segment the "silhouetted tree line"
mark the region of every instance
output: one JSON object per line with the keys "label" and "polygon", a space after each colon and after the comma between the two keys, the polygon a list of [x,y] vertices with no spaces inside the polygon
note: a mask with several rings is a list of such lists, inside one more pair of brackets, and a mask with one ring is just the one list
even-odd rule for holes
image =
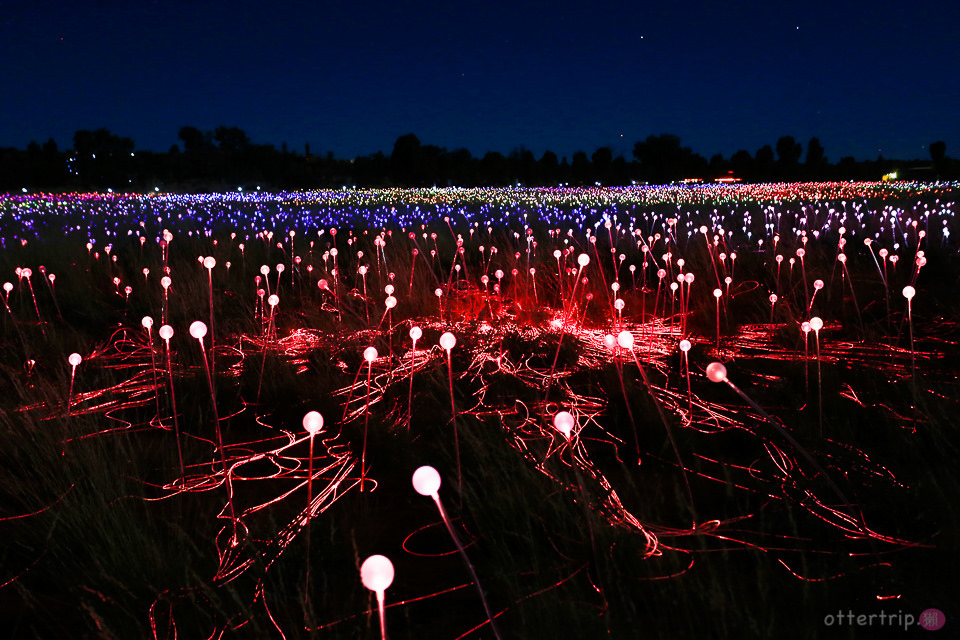
{"label": "silhouetted tree line", "polygon": [[166,153],[136,151],[133,139],[116,135],[105,129],[76,131],[71,149],[61,151],[52,138],[42,145],[32,141],[25,150],[0,147],[0,191],[113,189],[119,191],[159,189],[173,191],[233,190],[239,186],[284,189],[351,186],[499,186],[519,184],[524,186],[661,184],[696,177],[707,183],[719,178],[735,178],[745,182],[874,179],[896,170],[900,179],[936,180],[960,177],[960,161],[947,157],[943,140],[929,144],[930,159],[858,161],[846,156],[831,164],[818,138],[813,137],[804,145],[787,135],[752,152],[742,149],[727,157],[717,153],[708,160],[681,143],[680,137],[672,134],[651,135],[635,143],[629,158],[604,145],[593,152],[577,151],[568,159],[548,150],[538,158],[529,150],[519,146],[506,155],[492,150],[479,158],[462,148],[452,150],[422,143],[412,132],[398,137],[390,154],[376,153],[347,160],[334,157],[332,153],[313,155],[307,142],[302,153],[280,146],[253,144],[242,128],[222,126],[208,132],[188,125],[178,131],[178,141]]}

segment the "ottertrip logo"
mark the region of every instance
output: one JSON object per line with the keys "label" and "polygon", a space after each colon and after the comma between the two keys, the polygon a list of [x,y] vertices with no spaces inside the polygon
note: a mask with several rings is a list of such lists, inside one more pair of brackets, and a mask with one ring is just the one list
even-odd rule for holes
{"label": "ottertrip logo", "polygon": [[933,631],[938,630],[945,625],[945,617],[942,611],[934,608],[925,610],[917,616],[913,614],[900,611],[893,613],[884,612],[867,614],[855,614],[851,609],[845,612],[839,611],[835,614],[829,614],[824,617],[824,625],[829,626],[858,626],[862,627],[879,626],[899,627],[906,630],[913,626],[918,625],[926,630]]}

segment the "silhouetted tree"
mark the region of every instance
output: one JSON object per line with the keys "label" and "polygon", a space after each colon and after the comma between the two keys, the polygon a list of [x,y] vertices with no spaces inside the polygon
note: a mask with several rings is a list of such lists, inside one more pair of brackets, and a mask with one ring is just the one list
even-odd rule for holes
{"label": "silhouetted tree", "polygon": [[557,155],[552,151],[546,150],[538,162],[538,167],[539,183],[546,185],[554,185],[560,182],[559,169],[559,163]]}
{"label": "silhouetted tree", "polygon": [[213,139],[217,142],[219,150],[231,153],[239,152],[245,149],[250,145],[250,141],[246,133],[241,129],[235,126],[229,127],[220,125],[214,130]]}
{"label": "silhouetted tree", "polygon": [[707,170],[708,164],[706,160],[698,154],[693,153],[691,147],[682,147],[680,137],[673,134],[649,135],[644,141],[635,143],[633,153],[639,164],[639,172],[642,178],[657,183],[664,183],[669,181],[687,177],[693,177]]}
{"label": "silhouetted tree", "polygon": [[584,151],[576,151],[572,157],[571,168],[571,180],[574,185],[583,185],[590,184],[591,174],[591,166],[588,157]]}
{"label": "silhouetted tree", "polygon": [[754,173],[755,179],[764,180],[770,180],[773,176],[775,165],[775,158],[773,148],[769,145],[765,145],[757,150],[754,159]]}
{"label": "silhouetted tree", "polygon": [[178,132],[178,137],[183,143],[185,152],[195,152],[203,150],[206,146],[204,133],[196,127],[190,126],[182,126]]}
{"label": "silhouetted tree", "polygon": [[793,136],[784,136],[779,138],[776,144],[776,149],[781,178],[788,179],[796,178],[798,168],[799,160],[802,154],[802,145],[795,140]]}
{"label": "silhouetted tree", "polygon": [[806,161],[805,161],[807,177],[813,179],[818,179],[823,178],[823,176],[827,162],[824,149],[817,137],[811,137],[808,143],[807,148]]}
{"label": "silhouetted tree", "polygon": [[730,164],[735,176],[741,179],[746,179],[750,180],[754,179],[754,158],[748,151],[741,149],[734,153],[731,157]]}
{"label": "silhouetted tree", "polygon": [[412,133],[398,137],[394,144],[393,150],[390,158],[392,174],[396,183],[400,185],[419,186],[417,181],[422,172],[421,168],[422,160],[422,152],[420,140]]}
{"label": "silhouetted tree", "polygon": [[946,144],[942,141],[938,141],[931,143],[928,147],[935,174],[939,178],[946,168],[946,157],[945,153],[946,149]]}
{"label": "silhouetted tree", "polygon": [[591,157],[594,179],[602,184],[607,185],[612,184],[612,172],[613,156],[610,147],[605,146],[599,148],[593,153]]}

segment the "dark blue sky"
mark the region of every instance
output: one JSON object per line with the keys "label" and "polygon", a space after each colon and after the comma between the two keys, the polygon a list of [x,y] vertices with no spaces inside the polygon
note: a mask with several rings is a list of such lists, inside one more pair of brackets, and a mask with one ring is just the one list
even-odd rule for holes
{"label": "dark blue sky", "polygon": [[607,145],[630,156],[633,143],[655,133],[674,133],[703,156],[755,149],[790,134],[803,143],[818,135],[830,162],[850,154],[858,159],[928,157],[927,144],[944,139],[948,155],[960,155],[960,4],[955,0],[899,2],[651,2],[526,2],[326,1],[92,0],[71,2],[2,0],[0,16],[0,146],[18,147],[53,136],[61,148],[69,148],[75,130],[104,127],[134,140],[138,149],[167,151],[183,124],[209,130],[221,124],[243,128],[255,143],[288,144],[290,148],[347,157],[391,150],[396,137],[413,131],[424,144],[467,148],[475,155],[525,146],[539,156],[548,148],[562,156]]}

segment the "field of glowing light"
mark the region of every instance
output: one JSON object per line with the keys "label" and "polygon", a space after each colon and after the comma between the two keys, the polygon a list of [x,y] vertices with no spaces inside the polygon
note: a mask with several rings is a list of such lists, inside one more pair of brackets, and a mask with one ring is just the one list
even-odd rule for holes
{"label": "field of glowing light", "polygon": [[824,623],[838,612],[903,614],[883,632],[913,632],[902,620],[934,607],[955,623],[957,610],[946,589],[956,568],[958,521],[955,513],[960,295],[958,183],[807,183],[685,188],[347,190],[269,194],[32,194],[0,196],[0,282],[4,282],[0,353],[0,614],[7,638],[347,637],[352,638],[637,637],[641,631],[661,637],[862,637],[863,628]]}

